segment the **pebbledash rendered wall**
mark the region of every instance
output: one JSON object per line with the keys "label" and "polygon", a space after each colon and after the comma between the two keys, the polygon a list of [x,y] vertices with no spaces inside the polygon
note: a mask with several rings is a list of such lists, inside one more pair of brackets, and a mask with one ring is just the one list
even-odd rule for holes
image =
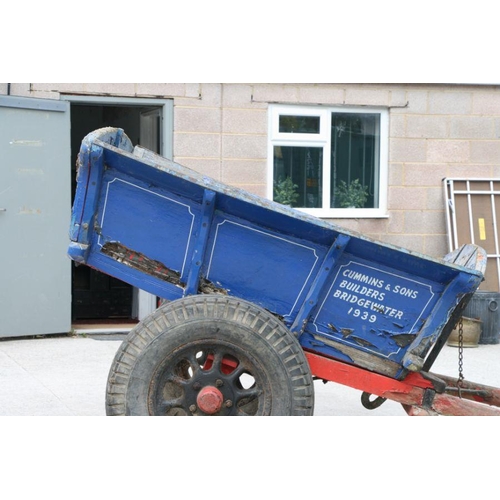
{"label": "pebbledash rendered wall", "polygon": [[[229,184],[241,187],[265,197],[267,175],[268,103],[384,106],[389,113],[388,217],[377,219],[337,219],[336,223],[381,240],[434,256],[441,256],[448,253],[442,179],[446,177],[500,178],[500,86],[447,84],[228,84],[210,83],[140,84],[82,84],[33,83],[29,84],[11,84],[11,94],[56,99],[63,94],[174,98],[174,160]],[[5,84],[1,84],[0,93],[5,93]]]}

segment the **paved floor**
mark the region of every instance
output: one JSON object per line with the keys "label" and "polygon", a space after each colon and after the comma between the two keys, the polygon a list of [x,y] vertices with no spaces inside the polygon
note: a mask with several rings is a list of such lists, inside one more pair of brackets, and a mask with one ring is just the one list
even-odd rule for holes
{"label": "paved floor", "polygon": [[[109,368],[124,335],[107,334],[102,335],[32,338],[26,339],[0,340],[0,416],[104,416],[105,387]],[[315,381],[315,416],[402,416],[406,414],[399,404],[389,401],[374,411],[365,410],[360,401],[360,392],[338,384]],[[500,344],[464,348],[464,376],[468,380],[500,388]],[[432,372],[456,377],[458,373],[458,348],[445,346],[433,368]]]}

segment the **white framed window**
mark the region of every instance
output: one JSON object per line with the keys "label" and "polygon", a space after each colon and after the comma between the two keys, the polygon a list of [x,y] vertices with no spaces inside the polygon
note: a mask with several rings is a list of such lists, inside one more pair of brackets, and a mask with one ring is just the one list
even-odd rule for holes
{"label": "white framed window", "polygon": [[316,216],[326,218],[352,218],[387,217],[388,132],[388,110],[378,108],[276,105],[269,105],[268,197]]}

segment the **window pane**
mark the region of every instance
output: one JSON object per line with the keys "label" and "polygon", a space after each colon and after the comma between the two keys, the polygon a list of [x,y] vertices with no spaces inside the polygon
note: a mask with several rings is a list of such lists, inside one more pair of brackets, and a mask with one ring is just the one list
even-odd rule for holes
{"label": "window pane", "polygon": [[331,141],[332,145],[331,158],[331,207],[340,208],[378,208],[379,174],[380,115],[374,114],[332,113]]}
{"label": "window pane", "polygon": [[295,207],[308,208],[318,208],[322,206],[322,178],[323,148],[316,147],[274,146],[274,184],[273,197],[274,201]]}
{"label": "window pane", "polygon": [[303,133],[318,134],[320,127],[320,118],[317,116],[294,116],[280,115],[279,120],[279,133]]}

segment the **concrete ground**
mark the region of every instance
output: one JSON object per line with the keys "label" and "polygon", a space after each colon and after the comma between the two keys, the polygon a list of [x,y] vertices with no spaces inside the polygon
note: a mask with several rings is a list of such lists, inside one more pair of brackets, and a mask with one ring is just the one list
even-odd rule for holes
{"label": "concrete ground", "polygon": [[[81,335],[58,337],[29,338],[0,340],[0,416],[104,416],[105,387],[110,366],[124,335],[110,333],[103,335]],[[366,410],[360,403],[361,393],[348,387],[333,383],[324,384],[320,381],[315,381],[315,416],[405,416],[406,414],[400,405],[389,400],[376,410]],[[464,348],[463,374],[466,380],[472,381],[500,388],[500,344]],[[445,345],[431,372],[458,377],[458,348]]]}

